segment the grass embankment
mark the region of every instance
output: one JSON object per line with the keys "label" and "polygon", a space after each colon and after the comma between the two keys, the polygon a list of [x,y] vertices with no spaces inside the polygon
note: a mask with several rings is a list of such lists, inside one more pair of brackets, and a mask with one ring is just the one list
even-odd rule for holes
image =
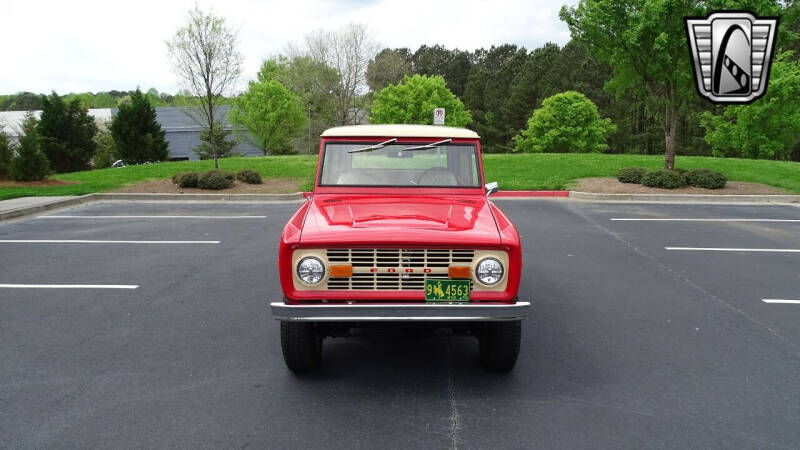
{"label": "grass embankment", "polygon": [[[577,179],[590,177],[613,177],[621,167],[638,166],[654,169],[663,167],[663,156],[656,155],[547,154],[492,154],[484,156],[486,181],[497,181],[503,190],[554,190],[569,189]],[[147,180],[168,178],[180,171],[203,171],[213,168],[213,161],[182,161],[54,175],[50,178],[67,181],[77,181],[78,184],[38,187],[0,187],[0,200],[26,196],[65,195],[79,195],[112,190]],[[756,182],[781,188],[800,194],[800,163],[771,161],[678,156],[677,166],[685,169],[700,168],[709,168],[720,171],[732,181]],[[256,170],[265,178],[292,178],[297,180],[303,190],[311,189],[316,166],[316,156],[274,156],[255,158],[233,158],[221,160],[221,169],[234,171],[246,168]]]}
{"label": "grass embankment", "polygon": [[[169,178],[176,173],[186,171],[204,171],[213,169],[213,160],[183,161],[141,165],[53,175],[49,178],[66,181],[77,181],[77,184],[37,187],[0,187],[0,200],[19,197],[30,196],[82,195],[97,192],[103,192],[148,180]],[[220,161],[220,169],[234,171],[242,169],[250,169],[258,171],[265,178],[292,178],[298,180],[302,189],[310,189],[316,168],[316,156],[274,156],[270,157],[246,158],[229,158]]]}
{"label": "grass embankment", "polygon": [[[569,189],[579,178],[598,177],[614,177],[621,167],[637,166],[653,169],[663,168],[664,158],[660,155],[615,155],[593,154],[492,154],[483,156],[486,181],[498,181],[501,190],[556,190]],[[683,169],[708,168],[722,172],[731,181],[754,182],[782,188],[800,194],[800,163],[775,161],[722,158],[677,156],[676,166]]]}

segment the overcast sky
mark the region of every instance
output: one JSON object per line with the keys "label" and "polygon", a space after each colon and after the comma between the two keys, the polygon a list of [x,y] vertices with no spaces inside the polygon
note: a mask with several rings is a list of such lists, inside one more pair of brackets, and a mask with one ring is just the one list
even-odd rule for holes
{"label": "overcast sky", "polygon": [[[28,91],[43,94],[55,89],[58,93],[133,89],[139,86],[144,90],[154,87],[161,92],[175,92],[178,88],[167,59],[165,42],[185,20],[187,11],[196,3],[192,0],[82,1],[45,1],[29,0],[6,2],[3,7],[0,39],[3,54],[0,69],[0,94]],[[366,23],[376,40],[384,47],[407,47],[413,50],[424,44],[438,44],[466,50],[506,43],[535,48],[549,41],[564,45],[569,39],[568,29],[557,17],[561,5],[575,0],[501,0],[489,1],[467,0],[452,1],[436,0],[295,0],[273,1],[235,0],[217,1],[199,0],[199,6],[226,18],[230,24],[240,29],[240,50],[245,56],[244,81],[253,78],[263,58],[279,53],[288,41],[300,41],[307,32],[321,28],[336,29],[350,22]]]}

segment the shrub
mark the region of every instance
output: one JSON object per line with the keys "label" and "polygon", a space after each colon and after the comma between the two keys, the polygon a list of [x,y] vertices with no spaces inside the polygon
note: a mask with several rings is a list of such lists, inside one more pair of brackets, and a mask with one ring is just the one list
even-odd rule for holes
{"label": "shrub", "polygon": [[98,169],[109,168],[117,160],[116,147],[112,134],[107,128],[101,126],[98,130],[94,138],[97,149],[92,160],[94,169]]}
{"label": "shrub", "polygon": [[252,170],[244,169],[236,172],[236,179],[243,182],[250,184],[261,184],[262,180],[260,174]]}
{"label": "shrub", "polygon": [[672,170],[657,170],[648,172],[642,177],[641,182],[644,186],[655,187],[669,189],[674,189],[686,186],[686,181],[684,176],[679,172]]}
{"label": "shrub", "polygon": [[619,170],[617,174],[617,178],[620,182],[625,183],[633,183],[637,184],[641,183],[642,178],[648,171],[647,169],[639,167],[627,167]]}
{"label": "shrub", "polygon": [[232,187],[234,183],[234,177],[233,173],[219,170],[211,170],[200,175],[197,182],[197,186],[201,189],[214,190],[219,190]]}
{"label": "shrub", "polygon": [[689,171],[686,175],[686,180],[689,185],[709,189],[720,189],[725,187],[727,179],[722,173],[708,169],[696,169]]}
{"label": "shrub", "polygon": [[182,188],[194,188],[198,187],[199,175],[197,172],[182,172],[175,174],[172,178],[173,183],[177,185]]}

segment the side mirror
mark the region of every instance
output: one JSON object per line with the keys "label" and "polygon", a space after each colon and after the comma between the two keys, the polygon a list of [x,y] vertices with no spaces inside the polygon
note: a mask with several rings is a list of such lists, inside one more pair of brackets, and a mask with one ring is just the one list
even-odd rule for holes
{"label": "side mirror", "polygon": [[490,182],[485,185],[486,191],[486,195],[487,197],[498,191],[498,183],[496,182]]}

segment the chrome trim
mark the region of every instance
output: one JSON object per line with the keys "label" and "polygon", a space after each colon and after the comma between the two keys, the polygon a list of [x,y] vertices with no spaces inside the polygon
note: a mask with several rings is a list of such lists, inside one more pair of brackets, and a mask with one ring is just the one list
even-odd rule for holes
{"label": "chrome trim", "polygon": [[478,303],[456,304],[432,304],[428,303],[410,304],[370,304],[366,305],[350,304],[312,304],[288,305],[283,302],[270,302],[272,313],[275,319],[285,321],[340,321],[344,322],[363,321],[395,321],[511,321],[524,319],[528,314],[530,302],[518,302],[511,304],[482,304]]}

